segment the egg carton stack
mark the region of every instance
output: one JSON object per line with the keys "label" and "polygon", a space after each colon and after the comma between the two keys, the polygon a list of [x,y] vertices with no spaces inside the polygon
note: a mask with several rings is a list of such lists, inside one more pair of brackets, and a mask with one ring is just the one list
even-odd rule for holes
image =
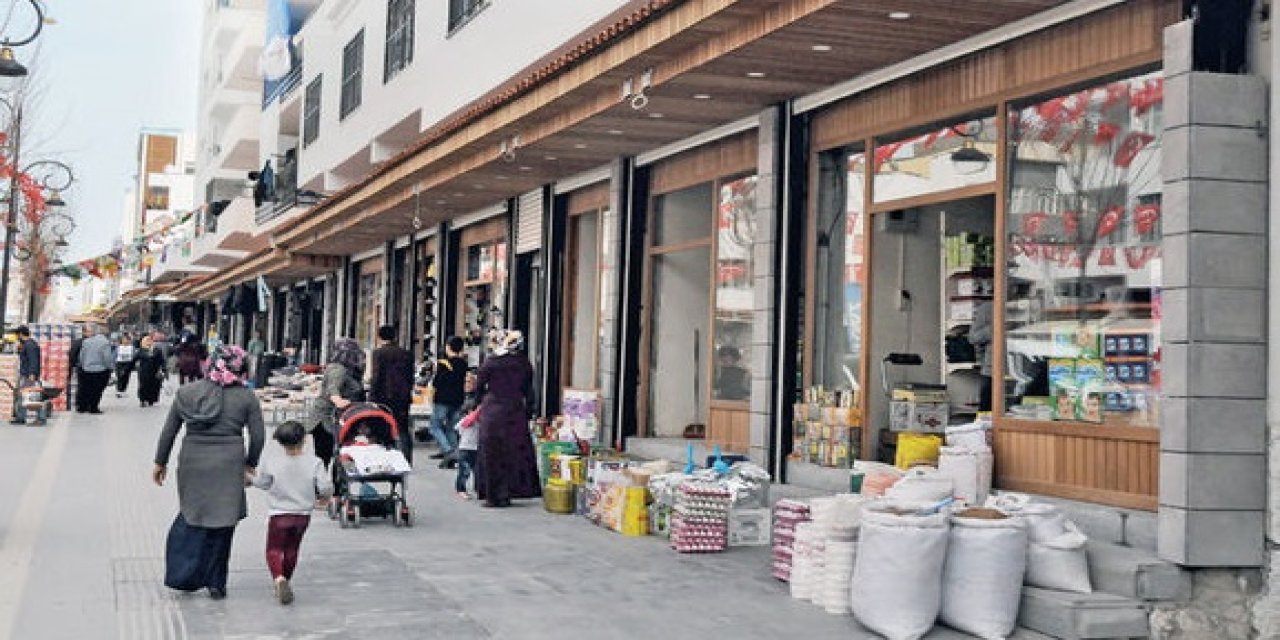
{"label": "egg carton stack", "polygon": [[681,484],[678,490],[671,520],[671,547],[679,553],[710,553],[723,552],[728,546],[729,513],[732,496],[728,487],[719,482],[692,481]]}
{"label": "egg carton stack", "polygon": [[782,581],[789,581],[793,570],[793,561],[796,525],[810,520],[810,510],[808,504],[796,500],[782,499],[775,504],[773,514],[773,556],[772,575]]}
{"label": "egg carton stack", "polygon": [[825,544],[815,523],[811,521],[797,523],[795,530],[794,545],[792,559],[792,569],[790,577],[790,593],[793,598],[812,602],[819,596],[823,574],[823,564],[825,560]]}
{"label": "egg carton stack", "polygon": [[70,360],[69,356],[71,341],[81,336],[81,329],[74,325],[50,324],[31,325],[32,337],[40,344],[42,360],[42,378],[47,384],[64,389],[62,393],[52,401],[53,410],[66,410],[68,395],[66,387],[70,378]]}

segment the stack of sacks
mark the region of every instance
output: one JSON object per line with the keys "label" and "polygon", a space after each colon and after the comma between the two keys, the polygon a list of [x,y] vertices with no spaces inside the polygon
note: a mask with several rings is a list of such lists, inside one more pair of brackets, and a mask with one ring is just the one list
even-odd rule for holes
{"label": "stack of sacks", "polygon": [[822,522],[814,519],[825,540],[822,589],[818,603],[831,615],[850,615],[851,582],[855,565],[857,540],[862,509],[866,500],[859,496],[845,494],[836,497],[824,512]]}
{"label": "stack of sacks", "polygon": [[[15,388],[18,382],[19,360],[17,354],[1,354],[0,359],[0,380],[6,381]],[[13,415],[15,397],[9,386],[0,385],[0,415],[7,416]]]}
{"label": "stack of sacks", "polygon": [[773,514],[773,577],[783,581],[789,581],[792,573],[796,527],[801,523],[810,521],[810,508],[806,503],[788,499],[782,499],[775,504]]}
{"label": "stack of sacks", "polygon": [[985,504],[992,485],[993,465],[993,454],[988,442],[989,425],[983,421],[948,428],[946,432],[947,446],[940,448],[938,467],[939,473],[952,479],[954,486],[954,495],[957,500],[969,505],[979,506]]}
{"label": "stack of sacks", "polygon": [[819,589],[819,581],[821,577],[821,565],[825,551],[819,532],[813,521],[799,522],[795,528],[795,533],[790,581],[790,593],[793,598],[803,600],[813,600]]}

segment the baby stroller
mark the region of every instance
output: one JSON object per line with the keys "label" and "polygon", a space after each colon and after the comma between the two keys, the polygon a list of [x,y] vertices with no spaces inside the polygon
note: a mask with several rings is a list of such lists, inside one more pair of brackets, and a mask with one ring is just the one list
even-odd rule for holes
{"label": "baby stroller", "polygon": [[336,441],[332,469],[335,497],[329,504],[329,517],[338,520],[341,528],[360,527],[363,518],[374,517],[391,518],[395,526],[412,526],[412,509],[407,505],[406,482],[409,468],[398,448],[400,431],[394,418],[386,407],[370,403],[355,403],[339,413],[339,431]]}

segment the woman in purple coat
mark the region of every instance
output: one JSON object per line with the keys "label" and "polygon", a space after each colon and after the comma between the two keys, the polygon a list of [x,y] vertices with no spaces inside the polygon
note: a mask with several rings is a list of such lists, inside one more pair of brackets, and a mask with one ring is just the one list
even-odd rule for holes
{"label": "woman in purple coat", "polygon": [[476,490],[485,507],[509,507],[513,498],[534,498],[541,495],[536,459],[528,424],[527,398],[532,384],[533,369],[523,350],[523,335],[517,331],[501,331],[492,339],[492,354],[481,367],[477,376],[477,392],[480,398],[479,439]]}

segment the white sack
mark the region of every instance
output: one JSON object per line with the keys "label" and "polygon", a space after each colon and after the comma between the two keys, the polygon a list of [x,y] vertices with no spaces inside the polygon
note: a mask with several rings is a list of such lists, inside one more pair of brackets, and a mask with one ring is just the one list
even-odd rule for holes
{"label": "white sack", "polygon": [[1029,538],[1026,583],[1033,586],[1082,593],[1091,593],[1092,589],[1087,560],[1086,544],[1087,536],[1054,506],[1034,503],[1027,505],[1015,513],[1026,520]]}
{"label": "white sack", "polygon": [[1009,637],[1016,625],[1027,558],[1028,536],[1025,523],[1017,517],[993,520],[954,516],[952,520],[943,581],[943,595],[940,619],[949,626],[984,639],[999,639]]}
{"label": "white sack", "polygon": [[851,605],[854,614],[861,624],[891,640],[915,640],[922,637],[932,629],[941,607],[942,591],[942,577],[948,542],[948,523],[945,515],[920,516],[891,514],[868,509],[864,512],[852,584]]}
{"label": "white sack", "polygon": [[885,498],[898,505],[909,508],[921,508],[933,505],[952,496],[955,487],[951,478],[939,474],[935,468],[914,468],[906,473],[898,482],[885,492]]}
{"label": "white sack", "polygon": [[945,435],[947,446],[965,448],[977,450],[990,448],[987,436],[988,430],[978,423],[971,423],[945,428]]}
{"label": "white sack", "polygon": [[939,475],[952,479],[954,497],[973,506],[980,506],[984,504],[991,489],[993,469],[993,454],[988,448],[975,449],[948,446],[941,448],[938,469]]}

